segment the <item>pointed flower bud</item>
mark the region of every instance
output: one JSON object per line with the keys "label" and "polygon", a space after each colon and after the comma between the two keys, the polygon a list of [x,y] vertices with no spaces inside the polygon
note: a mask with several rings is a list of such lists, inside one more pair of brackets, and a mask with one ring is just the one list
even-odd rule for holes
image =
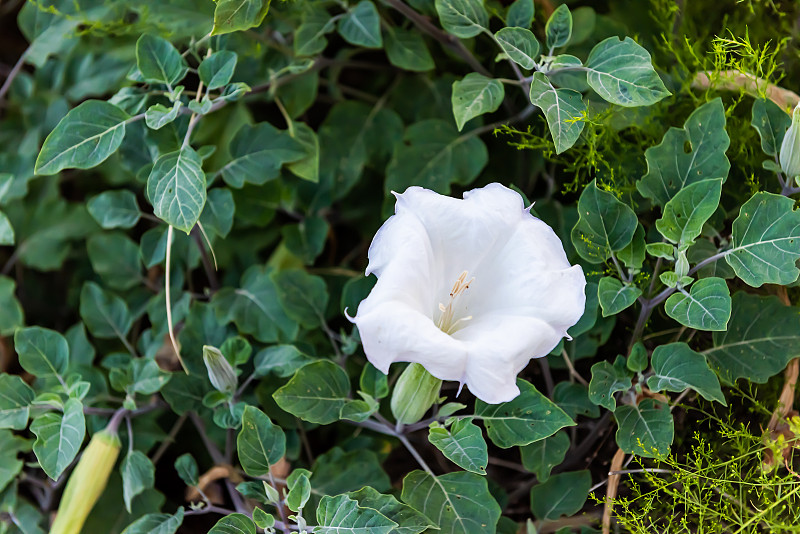
{"label": "pointed flower bud", "polygon": [[209,378],[214,388],[223,393],[233,394],[236,390],[238,383],[238,379],[235,371],[219,349],[207,345],[203,347],[203,357],[208,373]]}
{"label": "pointed flower bud", "polygon": [[390,404],[392,413],[397,422],[404,424],[412,424],[419,421],[438,398],[442,380],[433,376],[420,364],[412,362],[403,372],[395,384]]}
{"label": "pointed flower bud", "polygon": [[782,170],[787,176],[790,179],[800,175],[800,102],[794,109],[792,115],[792,122],[784,137],[780,150],[779,159]]}

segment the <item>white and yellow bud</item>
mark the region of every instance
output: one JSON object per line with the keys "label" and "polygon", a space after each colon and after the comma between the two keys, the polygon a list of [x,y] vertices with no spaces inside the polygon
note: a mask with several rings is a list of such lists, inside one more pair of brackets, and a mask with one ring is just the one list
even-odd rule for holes
{"label": "white and yellow bud", "polygon": [[392,413],[398,423],[411,424],[418,422],[439,397],[442,381],[429,373],[421,364],[411,363],[403,372],[395,384],[390,404]]}
{"label": "white and yellow bud", "polygon": [[792,115],[792,122],[784,137],[780,150],[779,157],[780,164],[783,171],[787,176],[790,179],[800,175],[800,102],[794,109]]}
{"label": "white and yellow bud", "polygon": [[237,373],[218,348],[207,345],[203,347],[203,357],[208,373],[209,378],[214,388],[221,392],[229,394],[233,394],[236,390],[238,383]]}

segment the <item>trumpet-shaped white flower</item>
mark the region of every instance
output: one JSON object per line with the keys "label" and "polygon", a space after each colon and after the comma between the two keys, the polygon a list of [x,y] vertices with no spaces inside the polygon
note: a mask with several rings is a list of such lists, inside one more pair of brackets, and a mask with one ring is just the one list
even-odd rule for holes
{"label": "trumpet-shaped white flower", "polygon": [[782,169],[789,180],[800,175],[800,103],[794,109],[792,113],[792,121],[790,126],[786,132],[779,153],[779,161]]}
{"label": "trumpet-shaped white flower", "polygon": [[355,319],[368,360],[386,374],[392,362],[420,362],[435,378],[464,382],[475,396],[488,403],[508,402],[519,394],[516,377],[532,358],[546,356],[583,314],[585,278],[580,266],[570,266],[560,240],[549,226],[530,214],[519,194],[497,183],[463,193],[463,200],[445,196],[420,187],[411,187],[397,197],[395,214],[382,225],[370,246],[367,274],[374,273],[379,279],[369,296],[360,303]]}

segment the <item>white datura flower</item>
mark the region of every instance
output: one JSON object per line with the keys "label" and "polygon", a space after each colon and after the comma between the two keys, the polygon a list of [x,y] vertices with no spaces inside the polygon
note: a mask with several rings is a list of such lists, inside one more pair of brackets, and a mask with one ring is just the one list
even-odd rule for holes
{"label": "white datura flower", "polygon": [[395,213],[382,225],[370,246],[367,274],[376,274],[378,281],[368,297],[361,302],[354,318],[369,362],[386,374],[392,362],[417,362],[436,378],[464,383],[475,396],[489,404],[510,401],[520,393],[515,378],[531,359],[547,355],[582,316],[585,306],[585,278],[580,265],[571,266],[559,238],[549,226],[529,213],[519,193],[496,183],[464,193],[463,199],[448,197],[420,187],[411,187],[397,197]]}

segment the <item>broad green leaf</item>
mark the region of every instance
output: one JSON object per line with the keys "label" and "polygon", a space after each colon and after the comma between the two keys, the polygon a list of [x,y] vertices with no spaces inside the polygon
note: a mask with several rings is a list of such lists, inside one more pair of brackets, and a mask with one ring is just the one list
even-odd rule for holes
{"label": "broad green leaf", "polygon": [[181,506],[174,515],[157,513],[148,514],[138,519],[127,527],[121,534],[174,534],[181,525],[184,517],[184,512]]}
{"label": "broad green leaf", "polygon": [[571,234],[571,240],[580,256],[591,263],[602,263],[610,257],[611,252],[620,250],[630,243],[638,226],[638,218],[630,207],[617,199],[613,194],[599,189],[594,180],[583,191],[578,202],[579,220],[573,228]]}
{"label": "broad green leaf", "polygon": [[125,135],[125,125],[130,116],[116,106],[105,101],[89,100],[69,111],[47,137],[37,158],[34,173],[41,175],[55,174],[66,168],[88,169],[100,164],[119,148]]}
{"label": "broad green leaf", "polygon": [[343,419],[357,422],[361,422],[366,420],[379,409],[379,405],[378,401],[362,391],[357,392],[362,399],[348,400],[342,408],[340,414],[340,418]]}
{"label": "broad green leaf", "polygon": [[198,67],[198,74],[201,80],[206,86],[207,90],[211,91],[223,87],[229,83],[234,73],[238,58],[236,53],[228,50],[222,50],[213,53],[202,61]]}
{"label": "broad green leaf", "polygon": [[648,365],[648,354],[647,350],[641,341],[637,341],[632,348],[626,362],[626,367],[631,371],[636,373],[644,371]]}
{"label": "broad green leaf", "polygon": [[35,376],[42,378],[63,376],[66,372],[69,364],[69,348],[66,339],[59,333],[49,329],[38,327],[30,327],[17,330],[14,336],[14,346],[19,358],[19,362],[23,369]]}
{"label": "broad green leaf", "polygon": [[160,83],[172,85],[181,80],[186,74],[188,67],[184,59],[171,43],[161,37],[150,34],[143,34],[136,43],[136,56],[138,69],[145,81],[153,83]]}
{"label": "broad green leaf", "polygon": [[189,453],[185,453],[176,459],[175,464],[175,468],[182,481],[183,480],[188,486],[197,486],[199,482],[199,470],[198,465],[193,456]]}
{"label": "broad green leaf", "polygon": [[771,100],[764,98],[758,98],[753,102],[751,124],[757,131],[760,137],[762,151],[766,154],[773,157],[777,155],[781,146],[786,131],[791,124],[791,117],[775,103]]}
{"label": "broad green leaf", "polygon": [[550,82],[546,75],[540,72],[535,72],[530,86],[530,99],[533,104],[541,109],[544,114],[558,154],[562,153],[574,145],[578,139],[585,125],[584,118],[587,109],[580,92],[570,89],[556,89]]}
{"label": "broad green leaf", "polygon": [[35,393],[19,376],[2,373],[0,376],[0,429],[24,430],[27,426],[30,410],[30,405],[35,397]]}
{"label": "broad green leaf", "polygon": [[566,413],[541,393],[531,384],[519,378],[517,384],[521,393],[513,401],[491,405],[478,400],[475,407],[475,419],[482,420],[486,428],[489,438],[498,446],[502,448],[526,445],[545,438],[553,434],[561,428],[575,424]]}
{"label": "broad green leaf", "polygon": [[654,257],[666,259],[674,261],[676,254],[676,248],[674,245],[667,243],[648,243],[646,246],[647,253]]}
{"label": "broad green leaf", "polygon": [[331,32],[335,27],[335,20],[328,13],[323,10],[314,10],[308,12],[303,19],[302,23],[295,32],[293,44],[295,55],[300,56],[315,56],[324,50],[327,45],[327,41],[325,34]]}
{"label": "broad green leaf", "polygon": [[102,228],[107,229],[121,228],[126,229],[133,228],[139,221],[141,213],[134,193],[127,190],[105,191],[89,199],[87,206],[88,212]]}
{"label": "broad green leaf", "polygon": [[631,373],[626,368],[624,357],[618,356],[613,365],[606,361],[598,362],[591,367],[592,377],[589,386],[589,399],[594,403],[615,412],[616,406],[616,401],[613,394],[620,391],[626,391],[632,387]]}
{"label": "broad green leaf", "polygon": [[322,424],[329,424],[339,419],[339,415],[347,399],[350,388],[349,380],[344,370],[330,360],[321,360],[309,364],[299,369],[288,383],[277,390],[272,396],[280,408],[306,421]]}
{"label": "broad green leaf", "polygon": [[214,24],[211,35],[217,35],[246,30],[260,25],[264,19],[270,7],[270,0],[218,0],[214,13]]}
{"label": "broad green leaf", "polygon": [[688,388],[692,388],[709,401],[715,400],[723,404],[727,405],[717,377],[709,367],[705,357],[694,351],[685,343],[680,342],[657,346],[652,355],[652,363],[654,375],[648,378],[647,384],[650,389],[657,392],[664,390],[681,393]]}
{"label": "broad green leaf", "polygon": [[616,35],[602,41],[593,48],[586,62],[588,84],[606,101],[622,106],[630,107],[651,105],[670,95],[660,78],[653,68],[649,52],[628,37],[621,41]]}
{"label": "broad green leaf", "polygon": [[725,382],[732,384],[741,377],[757,383],[764,383],[772,376],[783,370],[791,359],[800,357],[800,308],[783,305],[777,297],[765,297],[738,292],[732,298],[732,314],[726,331],[713,333],[713,347],[702,352],[706,357],[710,365]]}
{"label": "broad green leaf", "polygon": [[20,304],[15,295],[16,288],[16,284],[14,280],[6,276],[0,275],[0,336],[11,336],[20,327],[24,325],[24,313]]}
{"label": "broad green leaf", "polygon": [[572,516],[581,510],[588,496],[592,481],[590,470],[581,470],[553,475],[547,481],[532,488],[530,493],[531,503],[531,510],[536,517],[541,520],[554,520],[563,515]]}
{"label": "broad green leaf", "polygon": [[239,513],[234,513],[226,516],[219,520],[208,532],[208,534],[256,534],[256,527],[252,520],[246,515]]}
{"label": "broad green leaf", "polygon": [[329,298],[325,281],[320,277],[308,274],[306,271],[295,269],[274,272],[270,277],[277,289],[280,304],[287,315],[307,328],[315,328],[325,321],[324,315]]}
{"label": "broad green leaf", "polygon": [[547,481],[553,468],[563,462],[570,445],[570,439],[566,432],[560,431],[555,434],[545,439],[525,446],[520,448],[521,457],[521,461],[525,469],[535,474],[538,481],[543,483]]}
{"label": "broad green leaf", "polygon": [[704,224],[718,208],[722,189],[722,180],[718,178],[694,183],[683,188],[671,199],[664,206],[662,217],[656,221],[656,227],[663,236],[680,247],[690,245],[701,233]]}
{"label": "broad green leaf", "polygon": [[721,331],[726,329],[731,312],[731,298],[726,282],[720,278],[713,277],[700,279],[692,285],[688,293],[684,288],[669,297],[665,303],[665,310],[668,315],[683,325],[700,330]]}
{"label": "broad green leaf", "polygon": [[361,372],[359,383],[360,389],[376,399],[381,399],[387,396],[389,392],[388,377],[368,361]]}
{"label": "broad green leaf", "polygon": [[443,28],[449,33],[460,38],[468,38],[476,36],[488,27],[489,16],[484,7],[482,0],[435,0],[435,8]]}
{"label": "broad green leaf", "polygon": [[119,297],[105,291],[99,286],[92,282],[86,282],[82,288],[80,296],[80,315],[92,335],[98,338],[114,338],[125,339],[133,323],[133,319],[126,303]]}
{"label": "broad green leaf", "polygon": [[[711,241],[706,239],[700,239],[686,251],[689,262],[694,265],[717,255],[719,251],[718,247]],[[718,257],[718,259],[705,265],[698,270],[696,274],[700,277],[708,277],[715,276],[727,279],[731,279],[735,277],[735,273],[733,269],[723,257]],[[668,258],[671,259],[675,256],[671,249]]]}
{"label": "broad green leaf", "polygon": [[800,256],[800,210],[794,209],[794,200],[783,196],[765,192],[758,192],[741,207],[740,213],[732,225],[732,238],[733,246],[724,258],[742,280],[753,287],[759,287],[766,283],[786,285],[796,281],[800,272],[795,264]]}
{"label": "broad green leaf", "polygon": [[446,457],[465,470],[482,475],[486,475],[486,467],[488,463],[488,452],[486,443],[483,438],[480,428],[473,423],[471,418],[456,419],[449,428],[436,422],[431,423],[428,436],[429,442],[441,451]]}
{"label": "broad green leaf", "polygon": [[145,122],[148,128],[155,130],[157,130],[176,120],[183,104],[179,101],[176,101],[171,108],[169,108],[161,104],[155,104],[148,108],[145,114]]}
{"label": "broad green leaf", "polygon": [[318,525],[314,527],[313,532],[321,534],[389,534],[398,524],[386,517],[376,510],[371,508],[363,508],[358,505],[358,501],[352,499],[346,495],[340,495],[333,497],[325,495],[321,500],[316,512]]}
{"label": "broad green leaf", "polygon": [[242,416],[242,427],[237,438],[237,453],[243,469],[249,476],[262,476],[267,474],[271,465],[275,464],[284,456],[286,447],[286,438],[281,428],[274,425],[267,415],[254,406],[246,406]]}
{"label": "broad green leaf", "polygon": [[632,241],[625,247],[616,253],[617,258],[622,261],[624,265],[630,269],[641,269],[643,265],[645,258],[646,247],[644,230],[641,224],[639,224],[634,234]]}
{"label": "broad green leaf", "polygon": [[287,377],[291,376],[300,368],[315,360],[311,357],[303,353],[294,346],[290,345],[277,345],[264,349],[256,354],[254,358],[255,373],[257,377],[262,377],[272,373],[280,377]]}
{"label": "broad green leaf", "polygon": [[324,218],[311,216],[305,218],[297,224],[286,225],[281,229],[281,233],[284,238],[284,242],[288,250],[303,261],[307,265],[312,265],[317,257],[322,253],[330,230],[330,226]]}
{"label": "broad green leaf", "polygon": [[253,521],[258,528],[265,529],[275,526],[275,519],[273,515],[269,514],[260,508],[257,507],[253,509],[252,515]]}
{"label": "broad green leaf", "polygon": [[94,234],[88,239],[87,244],[88,256],[94,270],[108,286],[114,289],[126,290],[141,284],[143,277],[141,273],[141,259],[138,245],[122,233],[116,232]]}
{"label": "broad green leaf", "polygon": [[131,513],[131,505],[133,498],[149,488],[153,487],[155,480],[155,467],[149,458],[142,452],[138,450],[129,450],[120,467],[120,471],[123,483],[123,494],[126,510]]}
{"label": "broad green leaf", "polygon": [[304,469],[294,469],[291,474],[287,477],[287,486],[289,491],[285,499],[286,506],[292,511],[299,512],[307,503],[311,496],[311,487],[310,480],[311,472]]}
{"label": "broad green leaf", "polygon": [[402,142],[396,144],[392,158],[386,170],[385,191],[403,191],[411,185],[418,185],[442,193],[449,193],[451,183],[466,184],[471,183],[483,169],[488,161],[488,154],[485,144],[476,136],[465,135],[460,137],[451,122],[438,119],[428,119],[413,124],[406,129]]}
{"label": "broad green leaf", "polygon": [[[30,448],[26,440],[7,429],[2,429],[0,432],[0,492],[3,492],[8,486],[18,475],[22,469],[24,464],[22,460],[18,458],[19,452],[23,451],[27,452]],[[1,503],[0,509],[7,510]]]}
{"label": "broad green leaf", "polygon": [[682,129],[670,128],[659,145],[648,148],[645,152],[648,167],[648,171],[636,184],[638,191],[658,205],[663,206],[684,187],[693,183],[712,178],[722,178],[724,183],[730,168],[730,162],[724,154],[731,142],[725,130],[725,110],[721,100],[718,98],[697,108],[687,119]]}
{"label": "broad green leaf", "polygon": [[367,486],[356,492],[352,492],[347,495],[358,502],[359,506],[376,510],[384,516],[398,525],[392,530],[390,534],[419,534],[430,527],[436,527],[431,520],[410,506],[402,503],[391,495],[382,494],[371,487]]}
{"label": "broad green leaf", "polygon": [[536,58],[539,53],[539,44],[532,32],[526,28],[514,27],[506,27],[495,33],[495,39],[506,54],[516,63],[525,69],[530,70],[534,69],[536,65]]}
{"label": "broad green leaf", "polygon": [[535,12],[534,4],[533,0],[515,0],[508,8],[506,19],[506,25],[509,27],[518,27],[526,29],[530,28]]}
{"label": "broad green leaf", "polygon": [[64,405],[64,413],[50,412],[37,416],[31,424],[31,431],[36,435],[33,450],[43,470],[53,480],[58,480],[62,473],[72,462],[78,453],[85,434],[85,422],[82,403],[75,399],[68,399]]}
{"label": "broad green leaf", "polygon": [[668,454],[674,437],[674,423],[668,404],[649,398],[645,398],[637,405],[623,405],[617,408],[615,415],[618,425],[616,436],[617,445],[625,452],[635,454],[642,457],[654,458]]}
{"label": "broad green leaf", "polygon": [[15,244],[15,233],[13,228],[8,218],[4,212],[0,211],[0,246],[4,245],[9,246]]}
{"label": "broad green leaf", "polygon": [[434,521],[442,534],[493,534],[501,513],[501,509],[488,489],[486,478],[469,472],[455,472],[435,477],[423,471],[416,470],[411,472],[403,479],[402,500],[409,505]]}
{"label": "broad green leaf", "polygon": [[207,201],[200,218],[200,223],[206,231],[210,231],[223,238],[227,236],[232,228],[235,210],[235,205],[232,193],[229,189],[222,187],[218,187],[208,191]]}
{"label": "broad green leaf", "polygon": [[129,394],[140,393],[144,395],[151,395],[161,390],[173,376],[162,371],[154,359],[139,358],[130,361],[130,383],[126,389]]}
{"label": "broad green leaf", "polygon": [[569,42],[572,33],[573,23],[571,12],[566,4],[562,4],[555,9],[547,21],[545,29],[547,47],[551,49],[564,46]]}
{"label": "broad green leaf", "polygon": [[616,278],[606,276],[599,281],[598,288],[598,295],[603,317],[614,315],[624,310],[633,304],[642,293],[638,287],[626,284],[625,285]]}
{"label": "broad green leaf", "polygon": [[453,82],[451,102],[456,123],[458,130],[461,131],[466,123],[471,119],[480,115],[496,111],[504,99],[504,90],[503,85],[500,81],[491,79],[476,73],[470,73],[461,80]]}
{"label": "broad green leaf", "polygon": [[422,72],[432,70],[435,66],[433,59],[425,43],[424,37],[418,32],[414,30],[406,30],[399,28],[392,28],[387,31],[385,47],[387,56],[391,64],[397,67],[407,70],[417,72]]}
{"label": "broad green leaf", "polygon": [[600,413],[599,407],[590,400],[588,394],[588,387],[577,383],[563,381],[556,384],[551,397],[554,403],[564,410],[570,417],[574,419],[579,415],[587,416],[591,418],[598,418]]}
{"label": "broad green leaf", "polygon": [[356,6],[350,9],[338,22],[338,30],[341,36],[349,43],[358,46],[369,48],[381,48],[383,44],[380,25],[380,17],[374,3],[369,0],[361,0]]}
{"label": "broad green leaf", "polygon": [[147,195],[154,208],[154,214],[169,224],[188,234],[199,219],[206,201],[206,176],[202,169],[202,161],[196,152],[187,145],[179,150],[162,155],[155,163],[147,181]]}
{"label": "broad green leaf", "polygon": [[228,185],[235,188],[241,188],[246,182],[261,185],[278,177],[282,166],[287,163],[299,161],[306,157],[306,150],[301,142],[293,138],[288,133],[278,130],[265,121],[252,126],[246,125],[241,127],[231,141],[229,148],[232,159],[219,171]]}
{"label": "broad green leaf", "polygon": [[[371,486],[377,491],[385,492],[390,490],[391,484],[389,477],[383,470],[381,466],[382,459],[373,451],[365,448],[355,449],[346,453],[340,447],[334,447],[327,452],[318,456],[311,469],[314,474],[309,478],[315,494],[321,494],[336,495],[350,491],[355,491],[367,486]],[[346,477],[342,477],[342,473],[347,473]]]}

